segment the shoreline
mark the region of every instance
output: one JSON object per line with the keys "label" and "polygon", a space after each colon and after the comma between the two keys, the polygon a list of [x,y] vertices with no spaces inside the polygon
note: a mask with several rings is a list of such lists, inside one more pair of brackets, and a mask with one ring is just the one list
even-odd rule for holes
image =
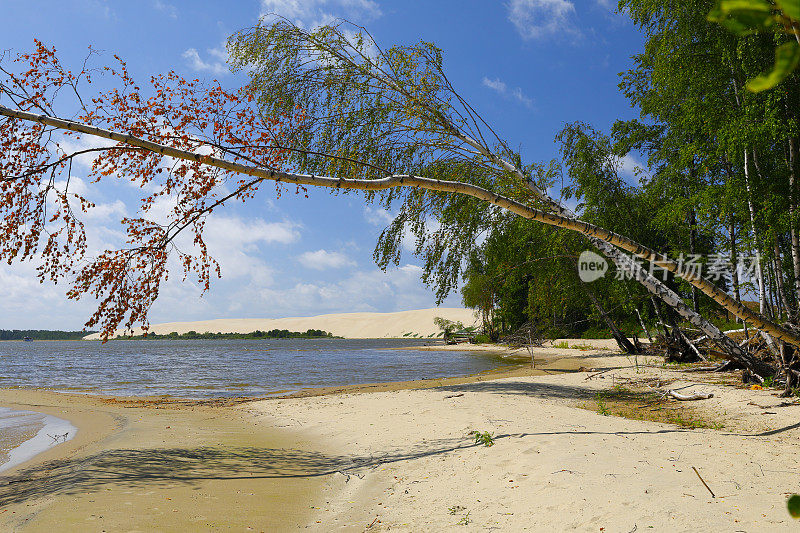
{"label": "shoreline", "polygon": [[[664,358],[650,356],[635,360],[619,354],[591,355],[580,353],[560,363],[564,366],[588,360],[598,370],[508,377],[419,389],[335,391],[334,395],[291,397],[244,403],[237,407],[274,424],[307,432],[346,451],[349,468],[324,488],[325,508],[316,509],[310,528],[315,531],[346,530],[438,531],[468,525],[476,529],[555,531],[627,531],[652,529],[656,531],[796,531],[796,523],[785,510],[786,495],[796,490],[800,402],[783,402],[773,391],[748,389],[733,385],[734,374],[690,374],[659,365]],[[713,392],[714,398],[697,402],[666,400],[681,416],[721,422],[715,429],[690,429],[674,424],[603,415],[596,408],[608,392],[665,387]],[[493,447],[475,443],[472,430],[492,435]],[[693,471],[696,467],[716,495],[712,497]]]}
{"label": "shoreline", "polygon": [[[3,422],[2,427],[11,438],[4,438],[0,451],[0,455],[4,460],[0,464],[0,473],[9,470],[30,460],[42,452],[73,439],[78,429],[67,420],[36,411],[0,408],[0,413]],[[35,428],[30,426],[39,426]]]}
{"label": "shoreline", "polygon": [[[20,404],[7,401],[7,395],[19,393],[55,395],[61,395],[65,398],[79,397],[114,405],[136,406],[144,408],[170,406],[210,406],[219,407],[264,400],[290,398],[302,398],[341,394],[349,394],[433,388],[438,387],[460,385],[495,379],[579,371],[588,362],[580,358],[566,357],[563,349],[554,354],[538,354],[536,368],[528,367],[529,353],[523,348],[514,349],[499,345],[460,345],[437,345],[396,348],[400,350],[412,350],[431,351],[436,350],[466,352],[484,355],[488,353],[496,355],[508,363],[491,369],[472,374],[412,380],[381,382],[366,382],[342,385],[307,387],[296,390],[278,390],[255,396],[232,396],[209,398],[197,398],[174,395],[144,395],[140,396],[118,395],[99,392],[55,389],[46,387],[0,387],[0,406],[8,406],[21,411]],[[41,456],[56,446],[36,446],[36,451],[27,453],[20,461],[11,459],[0,464],[0,474],[37,460]],[[46,406],[36,405],[32,413],[39,413],[58,421],[66,422],[65,427],[72,435],[60,444],[64,444],[74,438],[78,428],[53,413],[61,413]],[[31,438],[13,447],[16,449],[29,443]],[[46,428],[42,428],[32,438],[39,437]],[[567,365],[556,365],[560,361],[567,361]]]}
{"label": "shoreline", "polygon": [[[0,529],[35,531],[131,530],[208,530],[222,527],[261,530],[307,528],[313,531],[446,530],[465,523],[476,528],[597,531],[660,530],[741,530],[793,531],[797,526],[785,511],[785,494],[796,491],[800,404],[775,398],[771,391],[754,391],[731,385],[734,375],[689,374],[661,365],[662,357],[634,358],[601,350],[555,349],[537,348],[537,369],[526,363],[502,372],[486,372],[466,377],[308,389],[279,397],[200,400],[158,397],[102,397],[20,389],[0,389],[0,404],[53,413],[79,426],[78,437],[0,476],[0,513]],[[712,391],[715,398],[698,402],[671,402],[682,414],[719,421],[722,429],[686,429],[675,425],[603,415],[597,408],[604,393],[652,386]],[[495,441],[492,447],[476,445],[470,431],[490,433]],[[718,497],[712,499],[691,468],[696,467]]]}

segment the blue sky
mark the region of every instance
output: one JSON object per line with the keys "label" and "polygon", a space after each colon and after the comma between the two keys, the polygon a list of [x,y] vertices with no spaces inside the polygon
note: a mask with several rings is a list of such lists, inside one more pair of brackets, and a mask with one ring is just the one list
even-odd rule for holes
{"label": "blue sky", "polygon": [[[565,123],[580,119],[606,131],[615,119],[637,116],[617,89],[618,73],[630,67],[630,56],[638,52],[644,40],[624,15],[616,14],[613,0],[404,1],[370,0],[231,0],[226,2],[161,0],[118,1],[87,0],[59,1],[4,0],[5,24],[0,49],[31,50],[34,37],[56,48],[63,63],[78,67],[89,45],[104,52],[98,63],[109,63],[114,52],[127,61],[131,75],[140,80],[173,69],[186,77],[217,78],[228,87],[238,87],[246,80],[228,73],[224,41],[234,31],[254,25],[263,14],[278,13],[308,28],[340,16],[366,27],[382,46],[428,40],[443,48],[446,69],[453,84],[511,146],[519,148],[526,162],[548,160],[558,154],[553,138]],[[435,295],[420,282],[420,261],[406,250],[399,267],[382,273],[371,260],[376,238],[389,219],[389,213],[363,204],[359,197],[311,190],[308,199],[288,194],[277,200],[269,187],[248,204],[226,207],[209,223],[208,244],[221,263],[223,275],[201,299],[198,287],[175,276],[166,284],[150,316],[151,322],[220,318],[304,316],[334,312],[369,311],[387,312],[435,306]],[[32,264],[0,265],[0,328],[80,329],[93,309],[92,301],[71,302],[63,295],[68,286],[39,285]],[[136,190],[124,185],[99,187],[83,184],[86,192],[101,208],[87,222],[90,241],[95,248],[119,242],[118,219],[136,209]],[[457,293],[442,303],[446,306],[461,306]]]}

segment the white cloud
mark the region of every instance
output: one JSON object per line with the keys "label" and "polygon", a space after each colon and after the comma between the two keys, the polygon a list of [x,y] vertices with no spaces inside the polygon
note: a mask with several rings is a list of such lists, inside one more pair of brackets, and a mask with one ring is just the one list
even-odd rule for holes
{"label": "white cloud", "polygon": [[[420,283],[421,267],[409,263],[398,268],[383,272],[379,270],[354,271],[346,278],[332,282],[303,281],[286,288],[267,287],[260,290],[251,290],[241,294],[244,309],[259,309],[261,314],[252,316],[309,316],[323,313],[368,311],[377,312],[386,312],[434,307],[435,303],[431,292]],[[456,294],[449,297],[442,305],[460,307],[460,296]]]}
{"label": "white cloud", "polygon": [[511,0],[506,6],[508,11],[508,19],[513,23],[521,37],[526,40],[539,39],[561,34],[580,35],[579,31],[571,22],[570,17],[575,11],[574,4],[567,0]]}
{"label": "white cloud", "polygon": [[94,15],[100,15],[104,18],[111,21],[116,21],[117,18],[116,14],[108,4],[108,0],[87,0],[83,5],[83,9]]}
{"label": "white cloud", "polygon": [[338,18],[345,18],[353,22],[367,22],[378,18],[383,14],[378,4],[372,0],[261,0],[261,15],[266,16],[272,14],[286,18],[298,26],[309,29],[315,28],[332,22]]}
{"label": "white cloud", "polygon": [[483,85],[501,94],[505,94],[507,91],[507,85],[496,77],[494,80],[484,77],[482,81]]}
{"label": "white cloud", "polygon": [[297,224],[291,221],[275,222],[267,222],[262,219],[244,220],[238,217],[215,216],[210,216],[206,226],[206,231],[209,237],[218,239],[220,243],[224,243],[228,246],[233,246],[237,247],[251,245],[259,242],[287,244],[297,241],[300,237]]}
{"label": "white cloud", "polygon": [[204,61],[200,56],[198,52],[195,48],[189,48],[181,55],[184,59],[188,60],[190,67],[195,70],[201,72],[209,72],[215,75],[221,75],[229,73],[229,69],[225,61],[228,55],[223,51],[216,48],[208,49],[207,52],[219,60]]}
{"label": "white cloud", "polygon": [[309,251],[302,254],[298,257],[298,261],[307,268],[318,270],[325,270],[342,268],[348,266],[355,266],[356,263],[343,253],[332,251],[328,251],[321,249],[313,252]]}
{"label": "white cloud", "polygon": [[627,177],[636,180],[641,177],[651,177],[645,165],[637,159],[630,153],[616,160],[617,171],[624,177]]}
{"label": "white cloud", "polygon": [[370,225],[382,227],[388,225],[394,218],[385,208],[366,206],[364,210],[364,215],[365,219]]}
{"label": "white cloud", "polygon": [[492,79],[483,76],[482,83],[483,85],[493,90],[504,97],[512,99],[520,103],[529,109],[534,109],[534,103],[532,99],[526,95],[524,93],[521,88],[517,87],[512,89],[508,88],[507,84],[498,78]]}
{"label": "white cloud", "polygon": [[153,5],[156,10],[164,13],[168,17],[173,19],[177,19],[178,15],[178,9],[173,5],[166,3],[162,2],[159,0],[155,0]]}

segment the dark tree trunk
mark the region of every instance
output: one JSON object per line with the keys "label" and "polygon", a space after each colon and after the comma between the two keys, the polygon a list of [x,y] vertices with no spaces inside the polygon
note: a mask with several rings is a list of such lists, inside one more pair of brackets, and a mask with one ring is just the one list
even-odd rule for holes
{"label": "dark tree trunk", "polygon": [[584,291],[587,295],[608,326],[620,349],[626,353],[636,355],[641,353],[641,347],[638,342],[638,338],[634,340],[635,344],[630,341],[625,334],[620,331],[614,322],[597,300],[592,291],[588,288],[587,284],[582,282],[581,285]]}

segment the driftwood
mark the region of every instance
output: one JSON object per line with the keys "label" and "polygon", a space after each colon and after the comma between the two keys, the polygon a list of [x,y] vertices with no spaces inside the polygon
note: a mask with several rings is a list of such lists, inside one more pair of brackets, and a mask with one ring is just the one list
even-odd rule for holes
{"label": "driftwood", "polygon": [[679,401],[690,401],[708,399],[714,397],[713,393],[697,393],[687,394],[679,393],[673,390],[667,390],[665,394]]}
{"label": "driftwood", "polygon": [[681,336],[686,344],[695,354],[701,361],[707,362],[707,358],[703,356],[698,349],[684,333],[678,328],[678,332]]}

